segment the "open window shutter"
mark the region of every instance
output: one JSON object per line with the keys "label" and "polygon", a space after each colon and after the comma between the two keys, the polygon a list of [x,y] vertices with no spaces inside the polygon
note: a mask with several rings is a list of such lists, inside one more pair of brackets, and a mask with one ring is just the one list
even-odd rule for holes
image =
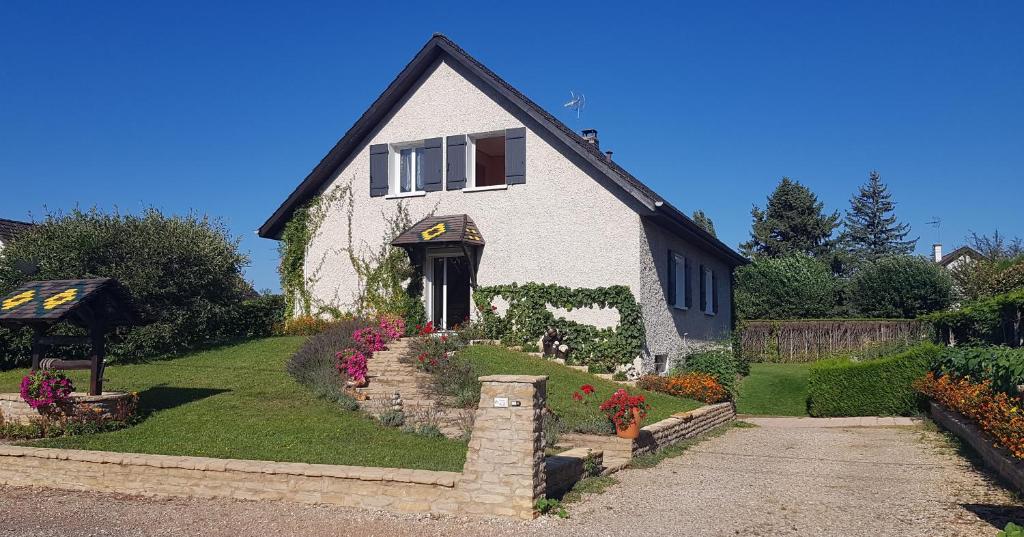
{"label": "open window shutter", "polygon": [[525,184],[526,178],[525,179],[526,128],[505,129],[505,166],[506,184]]}
{"label": "open window shutter", "polygon": [[666,289],[667,302],[669,306],[675,306],[677,298],[676,293],[676,262],[675,257],[672,251],[668,249],[668,271]]}
{"label": "open window shutter", "polygon": [[692,267],[689,258],[685,258],[684,262],[685,294],[685,306],[688,308],[692,307]]}
{"label": "open window shutter", "polygon": [[703,265],[699,265],[700,281],[700,308],[702,312],[707,311],[706,288],[708,282],[706,282],[706,275],[705,270]]}
{"label": "open window shutter", "polygon": [[467,171],[466,167],[467,161],[467,145],[468,137],[464,135],[446,137],[447,155],[446,190],[457,190],[465,187],[467,179]]}
{"label": "open window shutter", "polygon": [[423,173],[423,190],[429,192],[442,190],[443,167],[443,142],[442,138],[433,138],[425,140],[424,145],[423,164],[424,168]]}
{"label": "open window shutter", "polygon": [[387,144],[370,145],[370,197],[384,196],[388,194],[389,176],[388,178],[389,162],[389,149]]}
{"label": "open window shutter", "polygon": [[713,313],[718,313],[719,309],[718,291],[717,278],[717,273],[712,269],[711,276],[712,308]]}

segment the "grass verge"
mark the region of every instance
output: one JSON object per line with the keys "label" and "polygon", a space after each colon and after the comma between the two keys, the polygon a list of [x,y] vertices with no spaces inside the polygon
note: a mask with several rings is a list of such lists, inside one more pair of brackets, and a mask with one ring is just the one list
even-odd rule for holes
{"label": "grass verge", "polygon": [[602,493],[608,488],[618,483],[618,480],[612,476],[597,476],[585,478],[576,483],[570,491],[566,492],[561,500],[563,504],[568,504],[582,500],[584,494],[598,494]]}
{"label": "grass verge", "polygon": [[[186,355],[177,359],[141,364],[108,366],[106,388],[111,391],[135,391],[140,393],[140,409],[147,418],[135,427],[113,432],[34,441],[33,446],[172,455],[456,471],[462,471],[467,444],[443,438],[432,438],[382,427],[359,412],[342,410],[335,404],[316,398],[285,373],[285,362],[303,342],[301,336],[263,339]],[[25,369],[0,372],[0,391],[16,393]],[[87,372],[75,371],[70,375],[78,387],[87,386]]]}
{"label": "grass verge", "polygon": [[755,363],[751,365],[750,374],[739,383],[736,404],[738,414],[783,416],[807,416],[808,379],[811,363],[795,363],[777,364]]}

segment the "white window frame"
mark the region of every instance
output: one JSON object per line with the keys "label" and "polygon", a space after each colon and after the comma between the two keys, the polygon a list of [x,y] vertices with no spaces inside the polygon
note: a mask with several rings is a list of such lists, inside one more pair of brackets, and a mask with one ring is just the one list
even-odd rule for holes
{"label": "white window frame", "polygon": [[505,138],[505,130],[473,134],[467,135],[466,168],[466,186],[462,192],[474,192],[498,190],[504,190],[508,188],[507,177],[504,184],[478,187],[476,185],[476,169],[475,165],[476,149],[476,141],[480,139],[494,138],[498,137]]}
{"label": "white window frame", "polygon": [[705,307],[704,314],[712,316],[715,315],[714,308],[715,278],[713,277],[714,271],[708,267],[704,267],[705,291],[705,298],[704,296]]}
{"label": "white window frame", "polygon": [[[435,279],[434,268],[434,260],[438,258],[463,257],[464,253],[460,251],[450,250],[439,250],[426,253],[426,264],[424,268],[424,275],[425,283],[424,287],[425,303],[427,315],[427,320],[433,320],[433,303]],[[442,317],[440,326],[435,326],[435,330],[440,331],[446,331],[448,310],[447,303],[447,271],[448,263],[445,261],[441,283]],[[470,299],[472,306],[472,287]]]}
{"label": "white window frame", "polygon": [[409,149],[415,150],[425,148],[425,139],[420,141],[399,143],[390,145],[389,172],[389,193],[385,199],[425,196],[426,191],[421,189],[417,190],[415,181],[416,171],[416,157],[411,159],[412,163],[410,172],[412,176],[411,189],[409,192],[400,192],[401,178],[401,151]]}
{"label": "white window frame", "polygon": [[685,265],[686,267],[686,258],[681,254],[674,252],[672,253],[675,263],[675,302],[672,306],[676,309],[684,311],[688,310],[686,303],[686,292],[687,286]]}

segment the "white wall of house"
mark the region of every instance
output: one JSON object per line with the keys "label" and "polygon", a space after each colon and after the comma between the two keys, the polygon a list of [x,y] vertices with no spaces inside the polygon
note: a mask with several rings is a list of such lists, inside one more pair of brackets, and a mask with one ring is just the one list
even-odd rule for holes
{"label": "white wall of house", "polygon": [[[515,116],[448,63],[440,62],[423,77],[418,86],[341,167],[325,190],[351,182],[354,192],[353,242],[362,250],[378,247],[383,240],[382,212],[393,213],[399,201],[407,204],[414,222],[432,211],[438,215],[466,213],[474,220],[486,242],[478,273],[478,284],[487,285],[533,281],[575,287],[593,287],[620,284],[629,286],[639,299],[641,287],[641,227],[639,215],[629,204],[635,202],[618,191],[604,176],[588,172],[565,155],[536,130],[529,119]],[[488,132],[526,126],[526,183],[501,190],[479,191],[464,190],[429,192],[422,196],[393,199],[369,196],[369,145],[400,143],[447,136]],[[332,210],[309,247],[306,264],[307,275],[316,280],[311,290],[317,299],[345,308],[352,306],[358,280],[346,254],[339,250],[346,245],[349,226],[344,210]],[[573,320],[607,326],[618,320],[616,311],[578,310],[568,315]]]}
{"label": "white wall of house", "polygon": [[[731,269],[726,263],[693,244],[666,230],[654,222],[644,220],[641,230],[641,290],[638,296],[642,306],[648,343],[647,367],[653,370],[654,356],[666,355],[668,369],[686,350],[692,350],[723,340],[730,335],[732,321],[730,289]],[[668,253],[669,249],[690,259],[692,268],[692,279],[690,287],[693,294],[690,307],[684,310],[667,304],[666,283],[668,279]],[[719,306],[718,312],[712,315],[702,312],[700,307],[699,267],[702,265],[715,271]]]}

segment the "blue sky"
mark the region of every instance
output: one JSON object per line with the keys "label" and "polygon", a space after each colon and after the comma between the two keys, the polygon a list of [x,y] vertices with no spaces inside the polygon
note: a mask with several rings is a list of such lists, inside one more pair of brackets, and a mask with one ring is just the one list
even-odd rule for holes
{"label": "blue sky", "polygon": [[[629,170],[686,212],[701,208],[713,218],[721,238],[733,247],[749,237],[751,204],[760,204],[785,174],[810,186],[830,209],[846,209],[851,193],[877,168],[898,202],[898,213],[921,239],[917,251],[928,252],[937,232],[924,223],[940,215],[946,248],[958,245],[969,230],[1024,235],[1020,208],[1024,191],[1024,2],[827,2],[674,3],[669,7],[622,8],[623,3],[480,3],[468,9],[466,3],[264,3],[6,2],[0,25],[0,217],[24,219],[75,206],[137,211],[150,205],[175,214],[194,210],[223,218],[253,259],[246,273],[259,289],[278,289],[276,243],[255,237],[255,231],[435,31],[447,34],[493,70],[575,128],[598,128],[603,145]],[[571,90],[584,91],[589,102],[581,120],[561,108]]]}

